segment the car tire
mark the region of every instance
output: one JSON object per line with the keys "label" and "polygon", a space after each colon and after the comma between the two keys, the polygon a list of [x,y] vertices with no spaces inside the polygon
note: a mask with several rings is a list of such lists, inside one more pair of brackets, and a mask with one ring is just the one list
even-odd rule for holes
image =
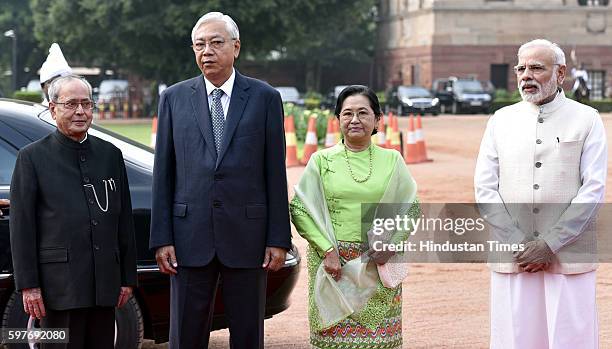
{"label": "car tire", "polygon": [[142,345],[144,333],[143,317],[141,310],[136,299],[132,296],[123,307],[116,309],[115,314],[116,341],[115,348],[118,349],[140,349]]}
{"label": "car tire", "polygon": [[[132,296],[122,308],[116,309],[115,316],[115,327],[116,331],[115,346],[116,349],[140,349],[142,345],[144,332],[143,319],[141,311],[136,299]],[[2,328],[28,328],[29,317],[23,310],[22,294],[14,291],[6,305],[2,320]],[[12,349],[28,349],[33,348],[26,344],[12,344],[7,348]],[[35,326],[39,326],[37,321]]]}
{"label": "car tire", "polygon": [[[6,328],[23,329],[28,328],[29,315],[23,311],[23,305],[21,293],[13,292],[6,305],[2,319],[2,328]],[[21,344],[12,344],[7,348],[12,349],[28,349],[31,347],[27,344],[19,343]]]}

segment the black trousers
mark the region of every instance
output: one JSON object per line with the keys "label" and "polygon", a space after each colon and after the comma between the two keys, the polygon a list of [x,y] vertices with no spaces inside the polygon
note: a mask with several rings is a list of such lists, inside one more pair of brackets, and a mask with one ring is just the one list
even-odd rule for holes
{"label": "black trousers", "polygon": [[115,307],[92,307],[90,308],[84,308],[65,310],[56,310],[46,309],[46,316],[41,321],[41,327],[46,329],[59,328],[69,328],[69,343],[40,343],[40,349],[80,349],[84,348],[101,349],[114,349],[115,320]]}
{"label": "black trousers", "polygon": [[230,348],[235,349],[263,349],[263,325],[265,306],[266,278],[266,272],[263,268],[251,269],[241,269],[229,268],[221,264],[216,257],[209,264],[203,267],[178,267],[176,275],[171,276],[171,297],[170,332],[169,349],[200,349],[208,347],[217,286],[221,278],[224,310],[228,322],[230,334]]}

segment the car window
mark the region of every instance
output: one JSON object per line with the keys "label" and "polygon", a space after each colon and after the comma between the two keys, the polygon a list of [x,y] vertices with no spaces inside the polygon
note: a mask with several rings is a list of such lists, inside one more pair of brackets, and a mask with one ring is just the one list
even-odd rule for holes
{"label": "car window", "polygon": [[0,185],[10,185],[11,180],[16,160],[17,152],[16,150],[6,143],[0,139]]}
{"label": "car window", "polygon": [[483,88],[480,82],[478,81],[460,81],[462,80],[455,82],[456,86],[457,92],[462,93],[484,93]]}
{"label": "car window", "polygon": [[410,87],[400,86],[398,90],[399,94],[403,97],[416,98],[422,98],[431,97],[431,95],[429,91],[423,88],[419,87]]}

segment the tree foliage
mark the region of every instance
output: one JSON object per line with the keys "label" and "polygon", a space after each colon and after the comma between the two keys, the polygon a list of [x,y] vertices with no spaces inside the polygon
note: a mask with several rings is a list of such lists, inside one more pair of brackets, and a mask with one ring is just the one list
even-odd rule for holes
{"label": "tree foliage", "polygon": [[27,1],[19,0],[2,0],[0,3],[0,89],[7,95],[11,95],[13,91],[10,91],[11,81],[11,77],[3,75],[5,71],[12,71],[12,39],[3,35],[7,30],[13,30],[16,32],[18,41],[18,87],[24,85],[30,78],[34,78],[40,66],[45,58],[45,51],[39,47],[38,43],[32,34],[33,22],[32,13]]}
{"label": "tree foliage", "polygon": [[221,11],[233,17],[239,25],[242,45],[241,59],[264,60],[272,56],[303,61],[313,66],[328,64],[335,59],[344,58],[363,60],[372,55],[375,25],[373,10],[376,0],[357,0],[348,2],[341,0],[205,0],[30,0],[34,22],[34,33],[40,48],[48,47],[54,41],[59,42],[70,61],[78,61],[85,64],[131,71],[147,78],[172,82],[180,80],[198,73],[190,46],[191,29],[198,17],[209,11]]}

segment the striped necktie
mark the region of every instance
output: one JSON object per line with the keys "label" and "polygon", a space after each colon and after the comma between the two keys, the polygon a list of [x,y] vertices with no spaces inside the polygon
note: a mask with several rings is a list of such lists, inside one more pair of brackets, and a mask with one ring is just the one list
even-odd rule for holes
{"label": "striped necktie", "polygon": [[215,146],[218,155],[219,154],[224,130],[224,124],[225,122],[223,108],[221,102],[221,98],[224,92],[220,89],[214,89],[212,92],[212,97],[211,114]]}

